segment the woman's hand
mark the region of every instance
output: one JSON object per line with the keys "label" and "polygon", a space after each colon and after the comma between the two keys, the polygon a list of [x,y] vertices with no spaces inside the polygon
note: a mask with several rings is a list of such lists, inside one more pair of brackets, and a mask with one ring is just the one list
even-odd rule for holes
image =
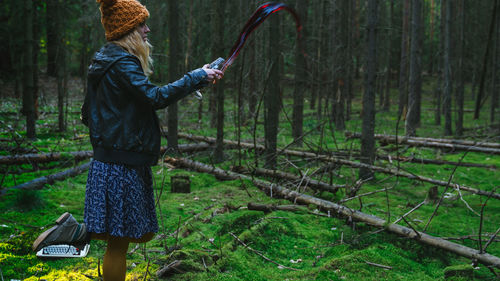
{"label": "woman's hand", "polygon": [[209,64],[207,64],[202,67],[202,69],[206,72],[207,76],[207,80],[212,83],[213,83],[217,82],[215,81],[221,79],[224,75],[225,74],[221,71],[216,69],[213,69],[209,68]]}

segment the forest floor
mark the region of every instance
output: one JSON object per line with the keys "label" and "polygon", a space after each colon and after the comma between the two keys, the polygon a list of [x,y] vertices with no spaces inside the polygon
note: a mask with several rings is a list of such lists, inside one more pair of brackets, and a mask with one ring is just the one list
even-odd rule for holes
{"label": "forest floor", "polygon": [[[496,280],[495,276],[486,266],[462,257],[368,225],[324,212],[314,205],[307,205],[295,212],[283,211],[262,212],[247,209],[248,203],[287,205],[294,203],[282,198],[270,197],[248,180],[220,180],[211,174],[179,169],[165,163],[153,167],[154,189],[158,200],[157,209],[160,231],[152,241],[144,245],[133,244],[129,247],[127,280],[159,280],[155,272],[175,261],[182,262],[167,274],[170,280]],[[30,248],[33,240],[63,212],[69,212],[82,222],[87,173],[47,185],[42,190],[8,191],[0,199],[0,273],[3,280],[98,280],[105,244],[101,241],[92,241],[89,254],[86,258],[42,260],[36,257]],[[68,131],[57,132],[57,118],[53,84],[48,83],[37,123],[37,138],[31,141],[24,138],[24,120],[20,114],[20,100],[5,98],[0,107],[0,155],[11,155],[26,152],[64,152],[90,150],[87,129],[80,123],[78,111],[82,100],[80,84],[76,81],[70,85],[71,97],[68,102]],[[449,189],[445,195],[443,187],[438,187],[438,197],[443,195],[443,203],[425,232],[475,249],[479,247],[478,237],[481,230],[483,245],[500,226],[500,204],[499,200]],[[491,154],[399,145],[380,146],[377,142],[377,154],[410,156],[421,158],[487,164],[497,168],[469,167],[400,162],[400,169],[418,175],[489,191],[500,186],[500,156]],[[378,173],[375,179],[362,184],[358,194],[387,189],[359,199],[346,202],[346,206],[393,222],[423,201],[423,205],[405,219],[421,232],[437,206],[434,200],[426,200],[433,184]],[[330,122],[322,122],[306,103],[304,146],[290,148],[325,154],[341,151],[355,154],[360,148],[359,140],[347,139],[342,132],[333,129]],[[76,163],[70,157],[60,161],[40,164],[1,165],[1,191],[36,178],[64,170]],[[209,126],[210,119],[206,100],[202,121],[197,120],[198,100],[189,97],[179,105],[180,132],[215,137],[215,130]],[[431,94],[432,81],[425,81],[421,128],[417,131],[419,136],[442,138],[442,125],[435,125]],[[472,113],[466,112],[465,127],[469,128],[464,139],[499,143],[499,132],[480,128],[488,123],[486,113],[480,120],[473,120]],[[310,175],[325,165],[319,160],[278,156],[279,170]],[[394,101],[390,112],[377,112],[375,132],[381,134],[404,134],[404,121],[398,122]],[[356,186],[358,170],[344,165],[330,172],[319,174],[314,177],[329,183]],[[256,167],[254,151],[225,149],[225,162],[215,165],[226,170],[234,166]],[[234,94],[228,91],[226,100],[225,139],[237,140],[238,132]],[[285,114],[281,113],[278,147],[282,148],[292,143],[291,126],[286,116],[291,116],[291,98],[284,98]],[[241,140],[262,145],[263,125],[260,119],[254,136],[252,119],[241,127]],[[171,178],[176,175],[187,175],[191,181],[191,194],[170,193]],[[360,132],[360,94],[358,92],[350,120],[346,122],[347,131]],[[336,202],[348,197],[349,187],[333,193],[307,190],[307,194]],[[213,163],[212,150],[182,155],[209,165]],[[496,238],[486,252],[500,257],[500,238]],[[296,189],[300,182],[266,179],[270,182]],[[394,168],[399,163],[378,159],[375,165]],[[468,100],[465,107],[472,108],[473,100]],[[399,225],[408,226],[403,220]]]}

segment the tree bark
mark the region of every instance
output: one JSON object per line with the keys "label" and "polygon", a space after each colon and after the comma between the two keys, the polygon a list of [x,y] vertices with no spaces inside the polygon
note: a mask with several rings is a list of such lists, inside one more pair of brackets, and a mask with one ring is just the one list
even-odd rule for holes
{"label": "tree bark", "polygon": [[[224,88],[225,80],[223,79],[218,81],[214,88],[216,92],[217,118],[216,117],[217,140],[215,145],[214,158],[215,163],[220,163],[224,161],[224,148],[223,144],[224,134]],[[223,54],[223,44],[220,43],[223,42],[224,36],[225,0],[217,0],[214,5],[216,18],[215,17],[214,31],[215,39],[212,47],[216,54]]]}
{"label": "tree bark", "polygon": [[406,116],[405,112],[407,107],[408,95],[407,91],[408,87],[408,56],[409,34],[409,20],[410,4],[410,0],[404,0],[403,11],[402,32],[401,49],[401,53],[399,79],[399,101],[398,116]]}
{"label": "tree bark", "polygon": [[335,92],[333,106],[333,118],[336,129],[340,131],[345,130],[345,102],[348,88],[347,87],[347,70],[349,62],[347,49],[348,41],[349,15],[348,10],[348,1],[344,0],[336,1],[334,17],[338,19],[336,26],[338,26],[334,43],[334,47],[337,51],[336,60],[333,65],[337,65],[334,78],[333,80],[336,85],[333,89],[338,88]]}
{"label": "tree bark", "polygon": [[384,97],[382,106],[382,110],[388,112],[390,109],[390,100],[391,78],[392,74],[391,67],[392,50],[393,26],[394,2],[393,0],[389,0],[389,16],[387,20],[388,23],[387,26],[388,31],[386,32],[387,36],[387,41],[386,58],[385,81],[386,86],[384,93]]}
{"label": "tree bark", "polygon": [[[58,132],[64,132],[66,131],[65,104],[66,91],[64,83],[65,78],[66,66],[66,49],[64,45],[65,39],[64,17],[62,17],[56,21],[57,29],[59,33],[58,37],[59,41],[55,43],[57,47],[56,64],[57,95],[58,113]],[[58,17],[62,15],[63,4],[60,0],[56,1],[55,13]]]}
{"label": "tree bark", "polygon": [[296,141],[295,140],[295,145],[299,146],[303,145],[302,137],[303,131],[303,123],[304,115],[303,117],[304,103],[304,94],[306,90],[307,81],[309,80],[305,55],[307,48],[306,44],[308,39],[305,27],[306,27],[307,22],[308,0],[296,1],[296,9],[299,14],[302,26],[301,37],[297,40],[295,54],[296,65],[293,98],[292,135]]}
{"label": "tree bark", "polygon": [[[367,164],[371,164],[374,162],[375,150],[375,141],[373,137],[375,128],[375,88],[377,64],[377,56],[376,52],[377,40],[377,18],[378,0],[368,0],[367,17],[367,33],[366,40],[367,44],[365,61],[366,59],[365,89],[363,96],[362,125],[361,148],[361,162]],[[372,170],[362,168],[359,172],[359,177],[362,179],[367,179],[373,176]]]}
{"label": "tree bark", "polygon": [[36,134],[35,121],[36,117],[35,110],[35,99],[34,72],[35,70],[33,66],[33,13],[34,15],[33,6],[33,0],[24,0],[24,13],[25,43],[23,47],[24,49],[24,71],[23,78],[24,82],[23,93],[23,112],[26,117],[26,136],[31,139],[35,138]]}
{"label": "tree bark", "polygon": [[59,49],[60,33],[58,29],[59,26],[58,21],[63,19],[60,16],[59,18],[57,10],[59,5],[59,0],[46,0],[46,22],[47,44],[47,74],[56,78],[58,65],[57,64],[57,57]]}
{"label": "tree bark", "polygon": [[493,33],[495,26],[495,24],[497,13],[498,0],[494,0],[492,11],[491,21],[490,22],[488,38],[486,44],[486,48],[483,60],[482,70],[481,75],[479,88],[478,93],[476,96],[475,110],[474,115],[474,119],[478,120],[480,115],[480,111],[483,101],[483,94],[484,90],[485,78],[487,74],[487,67],[490,50],[491,42],[493,37]]}
{"label": "tree bark", "polygon": [[443,56],[444,60],[443,65],[443,71],[444,75],[443,84],[443,111],[445,119],[444,131],[444,135],[448,136],[452,135],[451,107],[451,94],[453,85],[452,79],[450,54],[451,34],[451,12],[452,0],[445,0],[446,17],[443,20],[445,21],[444,44],[444,49]]}
{"label": "tree bark", "polygon": [[268,92],[266,93],[264,98],[265,108],[265,116],[264,120],[265,134],[265,167],[271,169],[275,169],[277,164],[277,155],[276,157],[278,127],[279,123],[280,101],[281,90],[280,83],[281,77],[280,68],[280,37],[280,17],[271,17],[269,27],[269,57],[272,62],[269,78]]}
{"label": "tree bark", "polygon": [[493,87],[491,103],[490,112],[490,123],[494,123],[498,119],[500,115],[500,111],[498,112],[500,92],[500,16],[497,15],[500,13],[500,5],[497,5],[496,29],[496,41],[495,54],[493,76],[493,82],[492,80]]}
{"label": "tree bark", "polygon": [[[169,73],[168,77],[169,81],[174,81],[181,76],[180,66],[182,62],[180,47],[179,24],[179,0],[170,0],[168,3],[169,15],[168,19],[169,57],[169,62],[168,69]],[[168,127],[168,146],[172,151],[176,151],[178,147],[178,103],[176,102],[169,105],[167,109],[168,119],[167,123]]]}
{"label": "tree bark", "polygon": [[465,36],[465,0],[461,0],[458,2],[460,6],[458,10],[459,14],[458,19],[459,23],[458,27],[459,39],[457,43],[457,58],[458,60],[456,74],[456,80],[457,84],[456,91],[456,105],[458,112],[457,111],[456,130],[456,136],[463,136],[464,106],[464,83],[465,85],[464,76],[465,71],[464,66],[464,58]]}
{"label": "tree bark", "polygon": [[419,98],[421,90],[419,81],[421,78],[421,51],[419,47],[421,23],[421,12],[422,0],[412,0],[411,38],[410,55],[410,72],[408,98],[408,110],[406,115],[405,130],[407,136],[415,136],[417,127],[418,127],[419,118],[418,114],[420,110],[418,109],[419,103]]}

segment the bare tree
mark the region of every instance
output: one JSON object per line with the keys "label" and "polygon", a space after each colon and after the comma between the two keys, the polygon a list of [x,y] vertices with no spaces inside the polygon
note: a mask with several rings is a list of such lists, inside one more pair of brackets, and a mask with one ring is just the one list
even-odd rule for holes
{"label": "bare tree", "polygon": [[275,169],[277,162],[276,156],[277,146],[277,139],[280,105],[280,93],[281,95],[280,82],[281,77],[280,68],[280,38],[281,38],[279,30],[281,20],[279,16],[270,17],[269,32],[269,58],[272,62],[268,82],[268,90],[265,94],[264,103],[265,101],[265,118],[264,122],[265,130],[265,167],[271,169]]}
{"label": "bare tree", "polygon": [[23,113],[26,117],[26,134],[28,138],[35,138],[36,133],[35,122],[34,86],[34,81],[33,52],[33,2],[32,0],[24,0],[24,33],[25,43],[23,47],[24,53],[24,74],[23,78],[24,82],[23,93]]}
{"label": "bare tree", "polygon": [[459,22],[458,27],[459,39],[457,43],[457,60],[458,58],[456,73],[456,80],[457,84],[456,89],[456,104],[458,112],[457,111],[456,130],[456,135],[459,136],[463,135],[464,106],[464,71],[465,73],[464,64],[464,58],[465,36],[465,0],[459,0],[458,18]]}
{"label": "bare tree", "polygon": [[412,13],[410,57],[410,71],[408,97],[408,109],[406,117],[405,128],[407,136],[415,136],[419,120],[419,100],[421,89],[420,78],[421,80],[421,50],[419,44],[420,41],[421,15],[422,0],[412,0]]}
{"label": "bare tree", "polygon": [[[179,0],[169,0],[169,10],[168,24],[169,42],[169,73],[168,77],[169,81],[175,81],[181,75],[180,66],[182,59],[180,49],[179,22]],[[176,102],[169,105],[167,109],[168,115],[168,136],[167,136],[169,148],[176,150],[178,146],[178,104]]]}
{"label": "bare tree", "polygon": [[404,0],[403,10],[402,25],[401,53],[399,77],[399,101],[398,116],[401,115],[405,116],[405,109],[407,106],[407,102],[408,76],[408,56],[409,34],[409,22],[410,4],[410,0]]}
{"label": "bare tree", "polygon": [[490,114],[490,123],[494,123],[496,118],[498,118],[498,113],[496,112],[498,108],[499,103],[500,87],[500,33],[500,16],[497,15],[500,13],[500,5],[497,5],[496,29],[496,38],[495,55],[493,71],[493,87],[491,103]]}
{"label": "bare tree", "polygon": [[[365,90],[363,94],[362,126],[361,147],[361,162],[367,164],[371,164],[374,162],[375,154],[375,142],[374,138],[375,118],[375,96],[377,60],[376,45],[377,47],[377,20],[378,0],[368,0],[367,16],[366,49],[366,58]],[[373,176],[373,172],[365,168],[361,168],[358,176],[362,179],[367,179]]]}
{"label": "bare tree", "polygon": [[304,52],[307,48],[306,45],[308,40],[305,27],[306,27],[307,20],[308,0],[297,1],[296,11],[298,11],[302,26],[303,27],[301,37],[297,41],[295,53],[296,63],[294,92],[293,93],[293,115],[292,134],[295,140],[295,145],[302,146],[303,123],[304,93],[306,90],[306,85],[308,78],[308,73],[306,67],[306,60]]}
{"label": "bare tree", "polygon": [[443,70],[444,75],[443,86],[443,111],[445,119],[444,131],[444,135],[452,135],[451,107],[451,96],[452,88],[451,67],[450,55],[451,33],[451,12],[452,0],[445,0],[446,17],[445,18],[444,46],[443,59],[444,57]]}
{"label": "bare tree", "polygon": [[[224,137],[224,78],[215,85],[217,111],[216,112],[216,119],[217,137],[215,150],[214,157],[215,162],[219,163],[224,161],[223,141]],[[216,54],[221,54],[223,50],[221,42],[223,42],[224,30],[224,22],[225,0],[216,0],[214,7],[215,11],[214,12],[215,17],[214,26],[214,39],[212,48]]]}

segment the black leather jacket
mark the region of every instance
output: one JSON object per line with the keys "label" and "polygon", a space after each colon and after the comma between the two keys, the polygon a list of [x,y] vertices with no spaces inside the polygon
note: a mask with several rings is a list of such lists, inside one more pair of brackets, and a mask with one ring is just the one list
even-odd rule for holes
{"label": "black leather jacket", "polygon": [[88,92],[82,110],[82,122],[89,127],[90,137],[95,159],[100,161],[130,165],[155,165],[159,159],[161,133],[158,119],[155,110],[164,108],[170,104],[207,85],[206,72],[200,68],[186,74],[183,78],[170,84],[160,87],[153,85],[145,75],[138,58],[130,54],[120,47],[109,42],[99,50],[95,55],[88,71]]}

